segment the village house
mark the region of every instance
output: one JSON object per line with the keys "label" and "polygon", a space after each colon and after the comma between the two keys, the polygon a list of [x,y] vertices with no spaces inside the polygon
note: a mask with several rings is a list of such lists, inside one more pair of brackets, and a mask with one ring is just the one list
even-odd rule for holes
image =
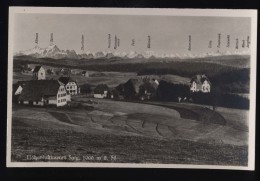
{"label": "village house", "polygon": [[32,70],[29,64],[27,64],[22,66],[21,67],[21,71],[25,73],[31,72]]}
{"label": "village house", "polygon": [[105,84],[99,84],[94,90],[94,98],[108,98],[109,94],[109,87]]}
{"label": "village house", "polygon": [[86,71],[82,71],[81,75],[85,77],[89,77],[89,73]]}
{"label": "village house", "polygon": [[63,83],[57,80],[31,80],[29,81],[23,81],[23,85],[22,90],[18,99],[18,103],[20,104],[37,105],[41,106],[48,105],[54,105],[58,107],[67,105],[68,100],[70,99],[70,95],[68,95]]}
{"label": "village house", "polygon": [[34,70],[33,71],[33,80],[45,80],[46,79],[45,70],[43,67],[44,66],[35,66]]}
{"label": "village house", "polygon": [[117,90],[127,99],[134,99],[138,98],[142,100],[148,100],[155,96],[159,83],[156,79],[144,78],[132,78],[134,79],[129,79],[127,82],[116,87]]}
{"label": "village house", "polygon": [[190,91],[193,92],[198,92],[209,93],[211,90],[211,83],[204,73],[203,75],[196,75],[193,77],[192,78],[190,82]]}
{"label": "village house", "polygon": [[60,76],[59,81],[63,83],[67,91],[70,95],[76,95],[80,93],[80,87],[78,86],[76,81],[75,81],[70,77],[61,77]]}

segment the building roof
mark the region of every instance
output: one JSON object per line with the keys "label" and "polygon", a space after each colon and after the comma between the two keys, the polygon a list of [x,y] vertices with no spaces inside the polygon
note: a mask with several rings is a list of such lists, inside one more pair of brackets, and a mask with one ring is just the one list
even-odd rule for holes
{"label": "building roof", "polygon": [[43,97],[56,96],[58,92],[60,86],[63,85],[62,83],[57,80],[32,80],[28,81],[24,81],[24,84],[22,92],[19,98],[20,101],[40,101]]}
{"label": "building roof", "polygon": [[16,83],[14,84],[13,85],[13,90],[12,90],[14,94],[16,92],[20,85],[21,87],[23,86],[17,83]]}
{"label": "building roof", "polygon": [[33,71],[34,73],[39,71],[42,66],[35,66],[34,70]]}
{"label": "building roof", "polygon": [[60,76],[59,81],[66,85],[68,82],[75,82],[76,83],[76,81],[74,81],[71,77],[67,76],[69,77],[61,77]]}
{"label": "building roof", "polygon": [[194,76],[193,76],[190,82],[192,83],[194,81],[198,84],[203,84],[203,83],[206,79],[210,85],[211,83],[207,77],[207,76],[203,74],[204,75],[199,74]]}
{"label": "building roof", "polygon": [[101,84],[97,85],[97,86],[94,90],[94,94],[104,94],[104,91],[109,91],[109,87],[105,84]]}

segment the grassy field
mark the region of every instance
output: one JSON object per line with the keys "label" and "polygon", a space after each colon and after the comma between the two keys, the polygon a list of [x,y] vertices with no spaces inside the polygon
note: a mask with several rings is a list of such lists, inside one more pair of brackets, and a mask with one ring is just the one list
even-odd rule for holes
{"label": "grassy field", "polygon": [[[40,155],[67,156],[66,161],[99,162],[136,163],[170,163],[193,164],[230,165],[247,165],[247,132],[242,130],[236,129],[228,124],[225,125],[199,121],[194,119],[183,118],[183,113],[177,109],[156,105],[151,105],[136,103],[92,99],[92,101],[81,96],[74,98],[76,104],[78,100],[84,106],[72,108],[40,108],[17,105],[13,105],[12,134],[12,161],[40,161],[38,160],[28,160],[27,155],[42,156]],[[179,105],[183,110],[199,110],[199,106],[185,105]],[[71,159],[68,155],[79,158],[77,160]],[[108,160],[102,159],[108,156]],[[109,158],[116,156],[116,159]],[[84,154],[89,159],[85,159]],[[47,160],[40,159],[42,162]]]}
{"label": "grassy field", "polygon": [[[122,83],[124,83],[128,81],[128,80],[132,78],[144,77],[146,76],[137,76],[137,74],[133,72],[106,72],[88,71],[89,75],[89,77],[85,77],[81,75],[73,74],[69,75],[75,80],[77,80],[78,85],[89,84],[94,87],[98,85],[99,84],[106,84],[110,87],[115,87]],[[159,80],[166,80],[173,83],[180,84],[184,84],[188,85],[190,80],[189,78],[175,75],[170,75],[165,74],[167,75],[148,75],[151,77]],[[13,81],[14,83],[18,81],[27,80],[31,80],[32,78],[32,72],[28,72],[26,73],[18,71],[14,71],[13,74]],[[49,79],[58,79],[63,75],[56,75],[54,74],[50,75],[46,74],[46,78]],[[61,66],[60,68],[48,66],[44,66],[45,70],[52,68],[55,72],[61,69]],[[78,69],[72,69],[77,73],[81,72],[84,70]],[[30,63],[31,67],[33,67],[37,64],[31,64]]]}
{"label": "grassy field", "polygon": [[[149,102],[145,103],[116,101],[101,99],[92,99],[82,96],[73,96],[72,107],[57,108],[53,107],[33,107],[14,104],[12,116],[12,161],[50,161],[41,157],[42,155],[65,156],[65,161],[135,163],[207,164],[214,165],[247,165],[248,145],[248,111],[244,110],[222,108],[218,106],[214,112],[205,106],[181,103]],[[148,67],[145,63],[136,61],[123,63],[115,61],[108,66],[104,60],[94,60],[87,62],[83,60],[55,60],[49,59],[29,60],[25,59],[14,60],[14,71],[13,75],[14,83],[20,80],[31,80],[32,73],[20,73],[17,64],[24,63],[36,64],[43,63],[46,69],[53,68],[55,72],[61,68],[73,68],[77,73],[87,69],[90,77],[72,74],[71,77],[77,81],[79,85],[90,84],[92,88],[99,84],[106,84],[110,87],[114,87],[132,78],[140,77],[137,72],[146,68],[151,68],[159,66],[164,69],[171,68],[177,71],[185,71],[178,74],[154,74],[141,76],[150,76],[159,80],[166,80],[173,83],[189,84],[190,78],[193,74],[192,70],[197,73],[205,69],[209,72],[213,68],[216,74],[221,68],[222,72],[227,72],[232,68],[227,65],[224,57],[217,64],[209,63],[174,62],[163,63],[159,61],[155,62]],[[244,63],[247,58],[238,60],[242,68],[247,67]],[[61,75],[47,75],[48,79],[58,79]],[[35,159],[28,159],[28,155],[40,156]],[[236,61],[231,58],[230,62]]]}

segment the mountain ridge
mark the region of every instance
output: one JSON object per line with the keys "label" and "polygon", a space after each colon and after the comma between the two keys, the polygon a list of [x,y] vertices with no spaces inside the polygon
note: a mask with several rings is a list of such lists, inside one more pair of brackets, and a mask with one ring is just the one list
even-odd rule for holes
{"label": "mountain ridge", "polygon": [[37,45],[33,48],[28,50],[22,51],[19,52],[14,54],[14,56],[23,56],[21,55],[31,56],[35,58],[45,58],[62,59],[66,58],[71,59],[97,59],[102,58],[109,59],[113,58],[132,59],[158,59],[163,58],[168,59],[175,58],[182,59],[191,58],[195,58],[212,57],[226,55],[247,55],[250,53],[247,51],[236,51],[232,52],[228,51],[222,52],[216,51],[218,52],[208,52],[197,54],[186,53],[181,55],[177,53],[173,54],[168,54],[164,53],[160,54],[156,52],[152,51],[147,51],[139,52],[133,51],[127,52],[113,51],[115,52],[109,51],[87,52],[78,53],[77,54],[75,50],[61,50],[57,45],[53,44],[52,44],[45,48],[41,48]]}

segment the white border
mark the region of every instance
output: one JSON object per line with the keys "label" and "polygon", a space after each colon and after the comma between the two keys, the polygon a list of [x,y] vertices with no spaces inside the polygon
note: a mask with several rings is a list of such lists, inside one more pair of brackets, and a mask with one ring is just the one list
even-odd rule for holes
{"label": "white border", "polygon": [[[8,92],[7,115],[7,155],[6,159],[7,167],[101,167],[144,168],[181,168],[204,169],[218,169],[241,170],[255,170],[255,129],[256,85],[256,55],[257,25],[257,10],[235,10],[213,9],[161,9],[139,8],[67,8],[69,7],[63,8],[57,7],[53,8],[45,7],[9,7],[9,32],[8,43],[9,41],[8,50]],[[45,14],[96,14],[119,15],[145,15],[168,16],[204,16],[227,17],[251,17],[251,50],[250,95],[249,130],[249,139],[248,166],[228,166],[206,165],[197,165],[175,164],[141,164],[119,163],[93,163],[47,162],[11,162],[11,140],[12,102],[12,93],[13,71],[13,45],[14,15],[17,13],[23,13],[30,14],[28,13]]]}

